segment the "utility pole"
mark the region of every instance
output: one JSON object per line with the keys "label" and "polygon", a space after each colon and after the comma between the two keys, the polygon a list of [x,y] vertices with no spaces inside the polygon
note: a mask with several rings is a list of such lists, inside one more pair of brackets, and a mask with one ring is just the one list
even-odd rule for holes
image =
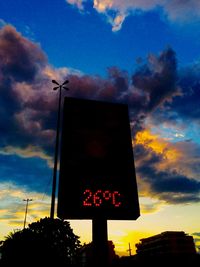
{"label": "utility pole", "polygon": [[132,250],[129,242],[129,249],[127,251],[129,252],[129,256],[131,256],[131,252]]}
{"label": "utility pole", "polygon": [[55,90],[59,89],[58,109],[57,114],[57,120],[56,137],[55,151],[54,162],[53,179],[52,189],[51,206],[50,214],[50,218],[54,219],[55,201],[56,188],[57,176],[57,166],[58,156],[59,142],[59,138],[60,132],[59,134],[60,126],[60,122],[61,104],[61,89],[69,90],[68,88],[64,86],[64,85],[68,83],[69,81],[67,80],[61,84],[59,84],[56,80],[52,80],[52,83],[56,84],[57,86],[52,89]]}
{"label": "utility pole", "polygon": [[34,199],[32,199],[26,198],[28,199],[23,199],[23,201],[26,201],[26,207],[25,212],[24,225],[23,229],[25,229],[26,224],[26,220],[28,209],[28,203]]}

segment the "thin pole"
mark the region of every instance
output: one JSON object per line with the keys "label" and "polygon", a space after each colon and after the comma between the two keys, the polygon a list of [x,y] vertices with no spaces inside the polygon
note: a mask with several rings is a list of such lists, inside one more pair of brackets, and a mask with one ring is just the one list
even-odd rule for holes
{"label": "thin pole", "polygon": [[129,242],[129,249],[127,251],[129,252],[129,256],[131,256],[131,252],[132,250]]}
{"label": "thin pole", "polygon": [[54,162],[53,179],[52,189],[51,206],[50,214],[50,218],[54,219],[55,201],[56,188],[57,174],[57,167],[59,144],[59,140],[60,132],[59,134],[60,126],[60,122],[61,104],[61,89],[70,90],[65,86],[69,81],[67,80],[65,81],[61,84],[59,84],[56,80],[52,80],[52,83],[56,84],[57,86],[52,89],[55,90],[59,89],[58,109],[57,114],[57,120],[56,137],[55,151]]}
{"label": "thin pole", "polygon": [[53,179],[52,192],[51,205],[50,218],[54,219],[55,202],[56,187],[57,175],[57,168],[58,154],[59,142],[59,138],[60,120],[60,116],[61,98],[61,91],[62,85],[60,85],[59,88],[59,94],[58,105],[57,122],[56,136],[55,153],[54,162]]}
{"label": "thin pole", "polygon": [[28,210],[28,205],[29,201],[32,201],[32,199],[30,199],[26,198],[28,199],[23,199],[23,201],[26,201],[26,206],[25,213],[24,224],[23,229],[25,229],[26,223],[27,214]]}

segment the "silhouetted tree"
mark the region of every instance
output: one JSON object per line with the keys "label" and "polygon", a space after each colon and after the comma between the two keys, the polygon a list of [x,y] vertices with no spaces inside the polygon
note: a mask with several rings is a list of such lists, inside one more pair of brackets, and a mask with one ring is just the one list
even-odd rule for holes
{"label": "silhouetted tree", "polygon": [[76,259],[80,248],[80,244],[79,237],[74,234],[70,226],[69,222],[58,219],[44,218],[35,223],[29,224],[28,228],[9,234],[5,239],[0,245],[0,251],[2,255],[1,266],[10,266],[14,265],[21,266],[34,265],[34,264],[46,266],[55,264],[57,266],[59,265],[70,266],[74,265]]}

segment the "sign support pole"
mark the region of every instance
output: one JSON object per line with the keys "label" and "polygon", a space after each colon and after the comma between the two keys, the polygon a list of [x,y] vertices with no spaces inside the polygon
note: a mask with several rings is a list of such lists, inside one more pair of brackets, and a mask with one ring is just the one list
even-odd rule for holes
{"label": "sign support pole", "polygon": [[92,235],[93,243],[92,241],[93,249],[93,266],[98,267],[107,267],[108,265],[108,243],[107,224],[107,219],[102,217],[97,217],[92,220]]}

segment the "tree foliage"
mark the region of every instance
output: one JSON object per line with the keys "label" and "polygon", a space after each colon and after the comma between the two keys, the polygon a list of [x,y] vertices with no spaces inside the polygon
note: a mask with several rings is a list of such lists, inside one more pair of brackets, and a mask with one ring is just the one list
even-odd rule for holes
{"label": "tree foliage", "polygon": [[52,219],[47,217],[31,224],[29,224],[28,228],[9,234],[1,244],[0,249],[2,256],[1,264],[4,266],[11,266],[14,264],[18,266],[25,266],[34,264],[47,266],[49,263],[52,267],[53,264],[61,264],[67,266],[73,265],[73,263],[77,256],[80,248],[80,244],[79,237],[74,234],[70,226],[69,222],[58,219]]}

